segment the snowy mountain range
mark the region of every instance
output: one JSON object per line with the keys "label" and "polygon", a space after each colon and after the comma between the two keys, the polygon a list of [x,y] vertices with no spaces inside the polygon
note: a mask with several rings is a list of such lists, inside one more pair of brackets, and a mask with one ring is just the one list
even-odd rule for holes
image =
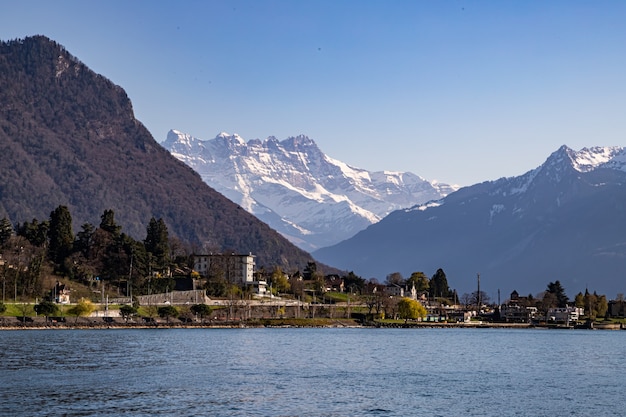
{"label": "snowy mountain range", "polygon": [[398,271],[406,276],[417,270],[431,275],[439,268],[444,269],[451,287],[462,293],[476,290],[476,273],[481,275],[481,286],[495,299],[498,289],[506,296],[516,289],[520,294],[537,293],[544,290],[549,282],[560,280],[571,298],[580,291],[597,291],[612,297],[626,290],[626,149],[619,147],[596,147],[577,151],[563,146],[549,156],[544,164],[518,177],[504,178],[463,188],[442,199],[395,212],[344,242],[313,252],[316,259],[363,275],[383,280],[387,274]]}
{"label": "snowy mountain range", "polygon": [[409,207],[435,199],[439,199],[454,191],[457,187],[427,181],[410,172],[372,172],[354,167],[325,155],[311,138],[304,136],[293,137],[280,141],[273,137],[263,140],[256,139],[247,141],[235,134],[222,133],[210,140],[202,140],[172,129],[162,144],[173,155],[194,169],[206,183],[269,225],[298,246],[309,251],[334,244],[352,236],[395,210]]}

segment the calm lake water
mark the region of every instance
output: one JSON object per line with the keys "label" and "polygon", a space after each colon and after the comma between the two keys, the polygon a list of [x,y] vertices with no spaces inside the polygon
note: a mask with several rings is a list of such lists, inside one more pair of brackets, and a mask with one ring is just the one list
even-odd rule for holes
{"label": "calm lake water", "polygon": [[469,416],[626,416],[624,389],[626,383],[626,331],[478,329],[166,329],[138,330],[56,330],[0,331],[0,416]]}

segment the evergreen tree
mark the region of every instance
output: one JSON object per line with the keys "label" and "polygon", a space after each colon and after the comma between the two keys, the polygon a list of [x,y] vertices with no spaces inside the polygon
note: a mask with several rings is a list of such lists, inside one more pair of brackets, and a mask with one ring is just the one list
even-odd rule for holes
{"label": "evergreen tree", "polygon": [[64,260],[71,253],[74,239],[72,228],[72,220],[70,212],[66,206],[58,206],[50,215],[50,227],[48,231],[49,249],[49,256],[57,264],[62,265]]}
{"label": "evergreen tree", "polygon": [[584,303],[585,315],[586,315],[590,318],[595,319],[595,313],[596,309],[597,297],[596,296],[589,293],[588,289],[586,289],[584,296]]}
{"label": "evergreen tree", "polygon": [[74,245],[74,249],[82,254],[85,258],[89,258],[90,253],[90,249],[92,245],[93,236],[95,231],[95,227],[90,223],[86,223],[81,226],[81,231],[77,233],[77,239]]}
{"label": "evergreen tree", "polygon": [[99,228],[109,233],[114,237],[118,237],[121,231],[121,226],[117,225],[115,221],[115,214],[113,210],[109,209],[105,210],[101,217],[101,222]]}
{"label": "evergreen tree", "polygon": [[364,288],[365,284],[365,280],[359,276],[358,276],[351,270],[347,275],[343,277],[345,287],[350,293],[359,292]]}
{"label": "evergreen tree", "polygon": [[429,293],[430,297],[440,297],[445,298],[449,297],[451,292],[447,282],[447,279],[444,271],[440,267],[436,272],[429,282]]}
{"label": "evergreen tree", "polygon": [[566,307],[569,301],[564,289],[561,284],[559,280],[554,281],[556,282],[550,282],[547,288],[547,292],[554,295],[556,299],[556,306],[560,308]]}
{"label": "evergreen tree", "polygon": [[306,266],[304,270],[303,276],[305,280],[312,280],[316,278],[317,274],[317,264],[313,261],[309,261]]}
{"label": "evergreen tree", "polygon": [[90,239],[90,249],[93,253],[90,255],[96,258],[100,278],[106,280],[115,280],[119,278],[128,276],[132,244],[132,239],[121,233],[122,227],[115,222],[115,214],[113,210],[107,208],[101,216],[101,221],[99,227],[95,230]]}
{"label": "evergreen tree", "polygon": [[125,252],[129,255],[127,267],[127,278],[134,294],[147,293],[147,282],[150,272],[149,258],[151,255],[146,252],[143,242],[135,240],[129,237],[126,237],[124,245]]}
{"label": "evergreen tree", "polygon": [[40,223],[37,219],[33,219],[31,223],[25,222],[17,227],[16,231],[16,235],[25,237],[32,245],[40,247],[46,243],[48,239],[49,221],[44,221]]}
{"label": "evergreen tree", "polygon": [[574,302],[576,307],[580,308],[584,308],[585,306],[585,299],[583,294],[581,293],[583,292],[579,292],[575,297],[575,301]]}
{"label": "evergreen tree", "polygon": [[152,254],[157,268],[165,268],[169,262],[169,239],[167,226],[161,217],[158,221],[153,217],[152,217],[147,228],[147,235],[144,243],[146,251]]}
{"label": "evergreen tree", "polygon": [[13,234],[13,227],[10,221],[5,217],[3,217],[0,221],[0,245],[3,245],[7,243]]}

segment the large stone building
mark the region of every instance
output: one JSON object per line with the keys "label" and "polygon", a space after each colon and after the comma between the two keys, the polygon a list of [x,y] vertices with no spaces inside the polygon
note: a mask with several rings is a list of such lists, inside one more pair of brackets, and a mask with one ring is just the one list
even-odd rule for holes
{"label": "large stone building", "polygon": [[194,270],[204,277],[211,278],[224,278],[227,282],[240,285],[253,284],[254,280],[253,274],[255,265],[254,256],[251,254],[246,255],[240,254],[210,254],[206,255],[194,255]]}

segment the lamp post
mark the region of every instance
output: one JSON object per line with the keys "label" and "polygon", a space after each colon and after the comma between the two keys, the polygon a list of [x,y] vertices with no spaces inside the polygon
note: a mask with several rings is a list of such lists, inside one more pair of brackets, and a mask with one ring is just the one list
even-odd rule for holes
{"label": "lamp post", "polygon": [[5,295],[6,277],[6,270],[5,266],[4,261],[1,261],[2,267],[3,280],[2,297],[2,302],[4,305],[5,301]]}
{"label": "lamp post", "polygon": [[131,254],[130,260],[129,277],[127,283],[127,288],[126,295],[130,297],[130,304],[132,304],[132,280],[133,260],[133,254]]}
{"label": "lamp post", "polygon": [[23,247],[20,246],[16,248],[17,252],[17,266],[14,284],[14,303],[17,303],[17,283],[19,278],[20,264],[21,259],[20,258]]}

